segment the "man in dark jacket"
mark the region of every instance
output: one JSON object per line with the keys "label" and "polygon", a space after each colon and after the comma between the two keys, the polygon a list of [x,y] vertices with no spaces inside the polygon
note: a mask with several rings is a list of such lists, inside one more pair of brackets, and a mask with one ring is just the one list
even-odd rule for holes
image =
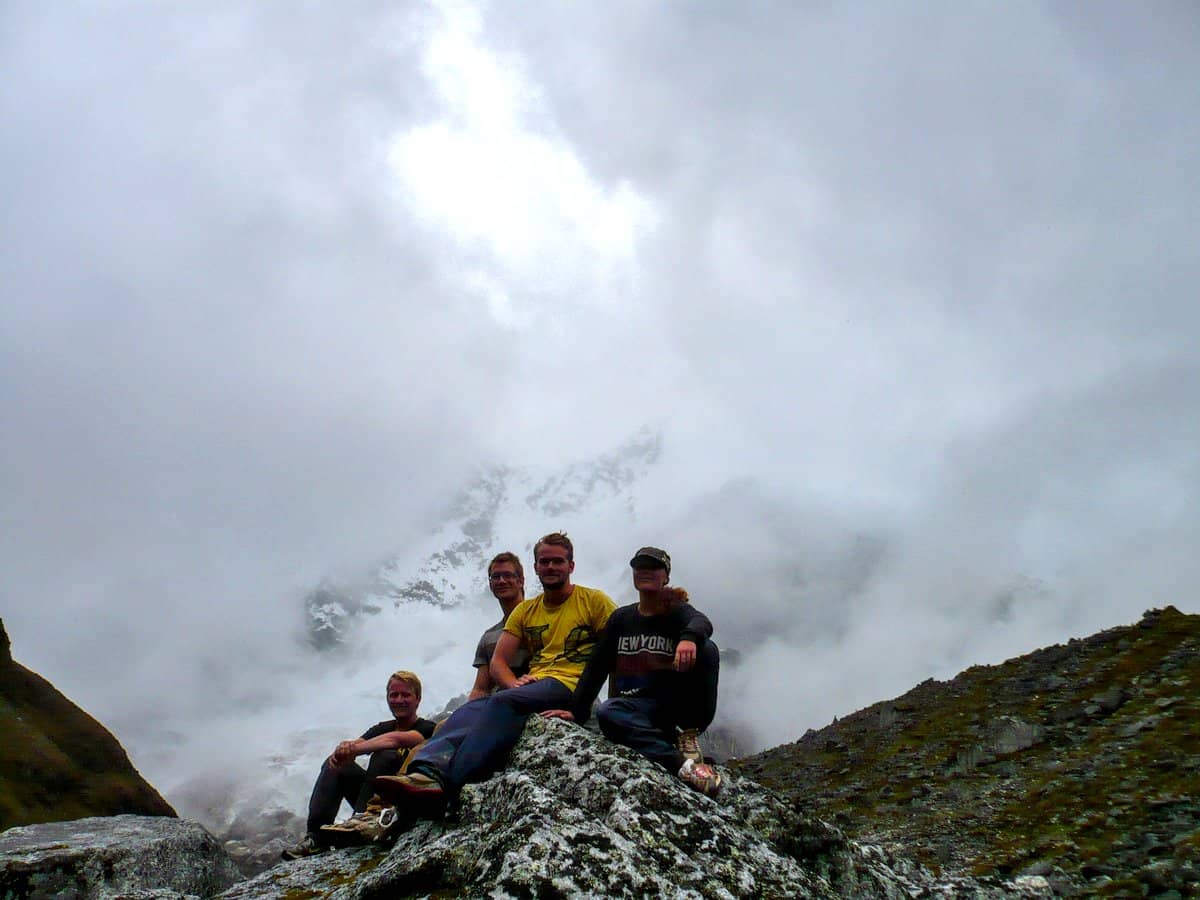
{"label": "man in dark jacket", "polygon": [[614,611],[573,694],[571,708],[547,711],[541,715],[585,723],[604,680],[611,676],[610,695],[596,714],[602,732],[611,740],[630,747],[678,775],[686,783],[705,794],[714,795],[720,787],[720,775],[703,760],[698,738],[715,716],[719,670],[719,650],[711,640],[712,624],[706,616],[689,603],[686,590],[668,587],[671,557],[658,547],[641,547],[630,561],[639,601]]}

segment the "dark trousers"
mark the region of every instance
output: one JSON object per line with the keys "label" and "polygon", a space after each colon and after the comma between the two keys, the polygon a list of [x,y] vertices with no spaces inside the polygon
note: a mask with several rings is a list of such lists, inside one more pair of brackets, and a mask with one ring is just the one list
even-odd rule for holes
{"label": "dark trousers", "polygon": [[456,795],[463,785],[485,780],[500,767],[505,757],[519,739],[529,716],[543,710],[569,707],[573,693],[554,678],[544,678],[523,686],[497,692],[488,697],[475,700],[460,707],[445,721],[434,736],[416,751],[407,771],[424,773],[436,777],[451,796]]}
{"label": "dark trousers", "polygon": [[350,804],[355,812],[363,812],[374,793],[371,780],[377,775],[395,775],[401,768],[402,759],[396,750],[384,750],[371,753],[366,770],[354,761],[335,768],[327,760],[323,763],[310,798],[306,829],[310,832],[318,832],[321,826],[333,823],[343,800]]}
{"label": "dark trousers", "polygon": [[674,773],[684,761],[676,746],[676,732],[679,728],[705,731],[715,716],[719,675],[719,650],[713,642],[707,641],[698,652],[696,664],[689,673],[665,673],[665,689],[653,697],[620,697],[607,700],[598,708],[597,718],[601,731],[609,740],[629,747]]}

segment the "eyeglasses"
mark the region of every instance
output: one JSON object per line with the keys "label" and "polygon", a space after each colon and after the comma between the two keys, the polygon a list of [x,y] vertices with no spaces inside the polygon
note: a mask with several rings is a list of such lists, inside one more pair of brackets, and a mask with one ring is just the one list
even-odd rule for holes
{"label": "eyeglasses", "polygon": [[504,572],[496,573],[488,576],[488,580],[491,582],[496,583],[508,581],[518,581],[519,577],[516,573]]}

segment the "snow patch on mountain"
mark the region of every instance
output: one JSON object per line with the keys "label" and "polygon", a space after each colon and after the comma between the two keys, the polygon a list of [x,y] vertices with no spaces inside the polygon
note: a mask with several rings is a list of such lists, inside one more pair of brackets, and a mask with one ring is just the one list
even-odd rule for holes
{"label": "snow patch on mountain", "polygon": [[[627,533],[637,518],[637,489],[661,457],[662,439],[658,433],[646,428],[623,445],[554,472],[539,471],[533,467],[496,466],[485,469],[454,498],[443,517],[423,540],[399,551],[378,566],[361,589],[326,579],[305,600],[308,640],[312,646],[323,651],[346,643],[365,617],[377,617],[386,610],[400,611],[415,603],[444,609],[482,602],[491,608],[482,580],[488,561],[498,552],[511,549],[526,560],[540,534],[570,526],[576,516],[585,515],[592,529],[602,525],[611,534]],[[528,593],[537,593],[531,571],[527,576]]]}

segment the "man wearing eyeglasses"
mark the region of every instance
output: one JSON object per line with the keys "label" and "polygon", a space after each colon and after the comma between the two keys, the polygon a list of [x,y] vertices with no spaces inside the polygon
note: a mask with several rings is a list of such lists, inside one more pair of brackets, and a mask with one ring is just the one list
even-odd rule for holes
{"label": "man wearing eyeglasses", "polygon": [[[572,543],[565,534],[556,532],[542,537],[534,546],[535,571],[543,587],[543,593],[518,605],[508,617],[491,660],[490,674],[500,689],[486,699],[462,706],[446,721],[436,736],[416,751],[406,774],[376,778],[375,789],[387,800],[418,816],[436,814],[467,784],[489,778],[517,742],[530,714],[568,706],[573,690],[615,605],[604,592],[571,583],[575,566]],[[519,676],[513,668],[521,649],[529,654],[529,672]]]}
{"label": "man wearing eyeglasses", "polygon": [[[488,581],[490,590],[499,603],[503,614],[501,620],[484,632],[478,643],[473,664],[477,671],[475,681],[467,698],[468,702],[488,696],[499,686],[490,675],[490,662],[509,615],[524,599],[524,581],[523,568],[519,558],[513,552],[505,551],[494,556],[488,567]],[[521,675],[528,669],[528,653],[520,647],[512,662]]]}

